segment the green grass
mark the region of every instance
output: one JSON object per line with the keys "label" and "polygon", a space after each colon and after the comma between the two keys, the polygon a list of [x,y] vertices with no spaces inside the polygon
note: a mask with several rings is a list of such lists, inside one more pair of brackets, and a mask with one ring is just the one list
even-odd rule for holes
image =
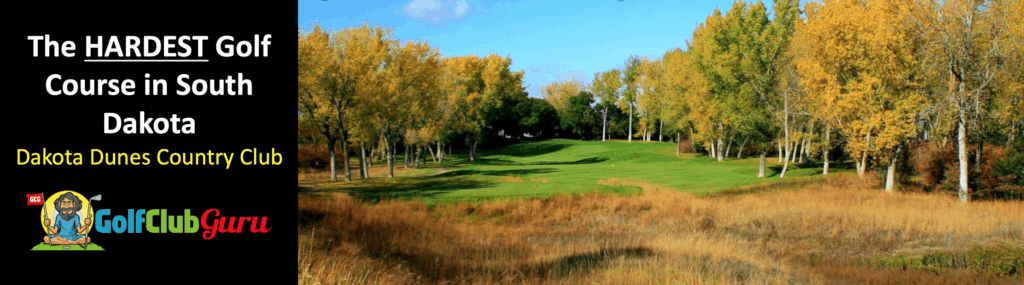
{"label": "green grass", "polygon": [[[698,195],[708,194],[731,188],[781,181],[777,176],[783,166],[772,155],[767,158],[767,178],[757,178],[758,157],[734,158],[721,162],[702,154],[675,155],[675,144],[667,142],[584,141],[555,139],[545,141],[516,144],[494,149],[479,149],[477,159],[471,162],[463,151],[446,156],[443,164],[437,165],[426,158],[427,163],[420,167],[442,167],[451,171],[440,175],[389,179],[374,179],[363,181],[324,183],[319,185],[328,189],[343,191],[363,200],[398,199],[421,199],[428,203],[449,201],[541,197],[562,193],[633,193],[638,190],[634,187],[600,185],[597,181],[612,178],[645,181],[670,187]],[[821,175],[821,163],[807,163],[802,165],[790,165],[786,179]],[[833,162],[829,172],[849,172],[852,165]]]}
{"label": "green grass", "polygon": [[43,242],[30,249],[33,251],[46,251],[50,250],[61,251],[81,251],[85,250],[90,251],[102,251],[104,250],[101,246],[91,243],[88,245],[88,249],[83,249],[83,246],[78,244],[66,245],[70,248],[66,249],[63,248],[64,245],[50,245],[44,242]]}

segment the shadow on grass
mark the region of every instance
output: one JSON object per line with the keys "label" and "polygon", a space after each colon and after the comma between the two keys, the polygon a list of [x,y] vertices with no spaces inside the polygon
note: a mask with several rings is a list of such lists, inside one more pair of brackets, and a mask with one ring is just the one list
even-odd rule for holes
{"label": "shadow on grass", "polygon": [[574,165],[598,163],[607,161],[609,159],[605,157],[592,157],[573,161],[544,161],[528,163],[520,163],[505,159],[493,158],[480,158],[472,162],[464,161],[461,163],[467,164],[490,165],[513,166],[547,165]]}
{"label": "shadow on grass", "polygon": [[620,257],[633,258],[641,258],[650,256],[653,254],[651,250],[643,247],[634,247],[636,248],[606,249],[593,253],[573,255],[561,258],[555,261],[541,264],[534,269],[532,273],[542,276],[548,276],[565,277],[565,276],[585,273],[590,270],[599,268],[603,266],[605,261],[617,259]]}
{"label": "shadow on grass", "polygon": [[440,178],[448,178],[465,176],[470,175],[504,176],[519,176],[532,174],[549,173],[556,172],[558,169],[550,168],[535,168],[531,169],[521,169],[499,170],[458,170],[434,176]]}
{"label": "shadow on grass", "polygon": [[383,200],[421,198],[431,198],[455,191],[461,190],[494,187],[498,183],[475,179],[461,175],[450,175],[453,173],[447,173],[442,175],[393,179],[379,178],[364,180],[357,180],[330,187],[299,187],[299,193],[314,196],[332,192],[342,192],[362,202],[377,203]]}
{"label": "shadow on grass", "polygon": [[504,155],[518,157],[529,157],[556,152],[569,147],[573,144],[561,143],[521,143],[500,148],[483,151],[481,153],[485,155]]}
{"label": "shadow on grass", "polygon": [[[819,161],[807,161],[803,163],[791,163],[788,167],[787,172],[799,169],[814,169],[823,170],[823,162]],[[853,162],[830,162],[829,167],[830,170],[852,170],[856,167]],[[766,177],[776,177],[782,172],[782,165],[767,166],[768,173],[766,173]],[[823,174],[819,171],[811,174],[810,176],[819,176]]]}

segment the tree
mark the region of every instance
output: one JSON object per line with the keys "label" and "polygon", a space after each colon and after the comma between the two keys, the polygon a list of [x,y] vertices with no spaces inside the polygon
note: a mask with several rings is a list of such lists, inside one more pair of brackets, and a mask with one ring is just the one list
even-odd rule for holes
{"label": "tree", "polygon": [[541,91],[543,98],[549,102],[557,110],[561,111],[567,104],[568,98],[577,94],[587,89],[581,81],[574,79],[563,81],[557,81],[541,87]]}
{"label": "tree", "polygon": [[[901,13],[899,3],[885,2],[825,1],[820,4],[808,4],[806,24],[799,26],[798,43],[811,43],[808,52],[798,59],[802,85],[812,94],[818,94],[818,100],[828,107],[835,106],[833,112],[824,112],[836,126],[851,137],[866,137],[864,144],[855,139],[847,144],[847,153],[863,153],[858,160],[858,173],[862,175],[867,163],[867,152],[872,151],[889,166],[885,191],[892,191],[896,161],[906,141],[916,136],[917,114],[924,109],[926,101],[920,90],[920,77],[916,54],[921,42],[915,41],[908,23],[906,13]],[[828,43],[827,47],[819,43]]]}
{"label": "tree", "polygon": [[691,140],[691,148],[695,140],[693,137],[693,125],[687,118],[690,114],[690,109],[686,102],[686,94],[691,91],[699,89],[702,87],[694,87],[695,82],[692,77],[701,75],[695,73],[691,67],[688,54],[681,49],[677,48],[666,52],[663,56],[663,77],[660,83],[664,94],[662,102],[663,120],[668,121],[671,129],[676,130],[677,150],[677,155],[679,155],[680,132],[685,133],[687,132],[682,130],[689,130],[687,138]]}
{"label": "tree", "polygon": [[[644,118],[641,124],[643,127],[643,138],[649,142],[659,121],[663,123],[662,116],[663,86],[662,86],[664,65],[662,59],[653,60],[643,59],[641,62],[641,75],[639,79],[639,92],[637,98],[637,106]],[[661,130],[659,130],[659,141],[661,141]]]}
{"label": "tree", "polygon": [[394,177],[394,159],[396,152],[398,138],[406,133],[406,129],[410,127],[420,114],[435,112],[434,105],[428,102],[438,97],[441,68],[440,54],[436,49],[431,47],[425,42],[410,41],[399,48],[394,48],[384,65],[384,71],[382,75],[382,84],[378,85],[381,89],[375,98],[368,99],[368,107],[376,113],[376,118],[381,129],[381,136],[385,144],[383,150],[387,151],[388,177]]}
{"label": "tree", "polygon": [[[339,138],[344,133],[337,128],[342,125],[337,121],[338,117],[334,115],[335,111],[329,101],[329,94],[332,90],[330,85],[333,81],[331,77],[337,70],[337,64],[328,32],[323,30],[317,25],[308,33],[300,35],[298,39],[298,90],[299,124],[317,130],[313,134],[322,136],[331,156],[331,181],[337,181],[335,146]],[[351,180],[350,174],[346,171],[346,181]],[[347,152],[343,155],[347,158]]]}
{"label": "tree", "polygon": [[449,96],[455,105],[454,118],[454,126],[466,135],[466,143],[469,148],[469,156],[471,162],[475,159],[475,152],[477,145],[486,135],[485,133],[495,117],[496,112],[500,112],[505,108],[515,108],[515,104],[508,103],[524,100],[527,95],[522,84],[523,71],[510,71],[511,59],[493,54],[480,58],[474,55],[452,58],[448,61],[451,65],[450,70],[454,77],[454,88],[449,89]]}
{"label": "tree", "polygon": [[534,98],[527,98],[527,100],[523,101],[517,106],[518,114],[515,118],[519,118],[519,126],[533,137],[543,137],[553,135],[556,129],[560,124],[559,117],[556,109],[546,100]]}
{"label": "tree", "polygon": [[[940,67],[927,69],[934,72],[942,72],[948,80],[948,89],[941,93],[943,99],[948,101],[955,113],[959,170],[959,196],[961,201],[968,202],[968,166],[967,155],[968,129],[980,130],[987,115],[987,110],[993,99],[991,89],[1002,68],[1005,56],[1003,50],[1008,42],[1000,40],[1020,34],[1019,29],[1013,32],[1013,14],[1019,14],[1019,10],[1006,10],[1020,7],[1019,1],[1004,1],[952,0],[948,1],[920,0],[908,9],[918,32],[927,40],[925,45],[930,54],[936,54],[941,56],[928,61]],[[983,134],[977,131],[979,137]]]}
{"label": "tree", "polygon": [[[625,64],[625,68],[622,73],[622,84],[625,88],[618,102],[619,109],[624,109],[628,109],[628,113],[629,119],[627,136],[630,143],[633,136],[632,128],[633,126],[633,112],[636,102],[637,95],[639,90],[639,78],[641,75],[642,62],[640,57],[634,55],[629,57]],[[624,108],[623,105],[627,106]]]}
{"label": "tree", "polygon": [[592,106],[595,102],[594,97],[590,92],[583,91],[569,98],[566,108],[560,114],[562,129],[568,130],[578,135],[581,140],[592,130],[595,124],[595,119],[596,115]]}
{"label": "tree", "polygon": [[595,73],[593,81],[591,85],[590,90],[600,99],[599,106],[602,110],[601,112],[602,118],[602,141],[606,140],[607,136],[609,108],[619,101],[622,86],[621,73],[618,69],[613,69],[608,71]]}
{"label": "tree", "polygon": [[687,94],[687,104],[691,110],[702,110],[702,112],[691,112],[690,120],[694,123],[694,128],[701,140],[709,142],[709,152],[720,161],[724,160],[722,140],[726,132],[724,120],[726,116],[723,112],[725,102],[721,96],[727,92],[724,82],[731,81],[720,76],[730,76],[734,73],[717,70],[720,66],[719,60],[727,60],[718,36],[726,34],[724,21],[720,11],[716,8],[706,20],[695,28],[692,41],[688,45],[688,51],[692,69],[699,74],[701,84],[705,86],[704,92],[691,92]]}

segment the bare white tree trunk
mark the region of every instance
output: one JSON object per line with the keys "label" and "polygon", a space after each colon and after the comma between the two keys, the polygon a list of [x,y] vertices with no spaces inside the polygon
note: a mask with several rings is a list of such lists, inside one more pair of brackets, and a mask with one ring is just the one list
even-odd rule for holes
{"label": "bare white tree trunk", "polygon": [[723,138],[719,135],[716,147],[717,148],[716,153],[717,158],[718,162],[720,162],[724,161],[723,150]]}
{"label": "bare white tree trunk", "polygon": [[794,148],[795,150],[792,162],[797,163],[801,158],[802,160],[802,152],[801,148],[803,144],[803,139],[801,138],[800,140],[792,142],[794,143]]}
{"label": "bare white tree trunk", "polygon": [[336,155],[334,147],[333,141],[329,147],[330,161],[331,159],[330,168],[331,174],[330,181],[337,181],[336,160]]}
{"label": "bare white tree trunk", "polygon": [[731,137],[729,142],[726,146],[726,151],[724,156],[727,157],[728,157],[731,149],[731,145],[732,145],[734,139]]}
{"label": "bare white tree trunk", "polygon": [[785,97],[783,101],[784,101],[783,123],[784,139],[785,151],[784,160],[779,162],[783,162],[783,167],[780,173],[779,178],[784,178],[786,170],[788,170],[790,150],[789,138],[790,134],[789,125],[788,100],[788,94],[784,92]]}
{"label": "bare white tree trunk", "polygon": [[965,115],[961,109],[959,116],[958,127],[958,149],[959,171],[959,184],[958,195],[961,202],[968,202],[969,197],[968,194],[969,191],[968,186],[968,168],[966,144]]}
{"label": "bare white tree trunk", "polygon": [[662,140],[662,136],[664,121],[660,121],[660,126],[658,131],[659,135],[659,142],[663,141]]}
{"label": "bare white tree trunk", "polygon": [[829,161],[828,156],[830,149],[830,132],[831,128],[830,126],[826,126],[825,143],[822,152],[824,162],[823,169],[823,175],[828,175]]}
{"label": "bare white tree trunk", "polygon": [[766,159],[766,154],[765,150],[760,152],[759,164],[758,173],[758,177],[761,178],[765,177]]}
{"label": "bare white tree trunk", "polygon": [[798,153],[799,159],[799,163],[801,164],[805,163],[806,156],[807,152],[807,141],[809,141],[805,138],[800,141],[800,152]]}
{"label": "bare white tree trunk", "polygon": [[782,141],[778,141],[777,143],[778,155],[778,162],[781,163],[783,162],[782,157],[783,159],[783,150]]}
{"label": "bare white tree trunk", "polygon": [[792,149],[791,156],[787,159],[789,159],[791,163],[797,163],[797,158],[799,151],[799,147],[798,149],[799,144],[798,141],[794,141],[793,143],[792,141]]}
{"label": "bare white tree trunk", "polygon": [[437,163],[438,163],[437,157],[434,152],[432,147],[429,146],[429,144],[426,148],[429,152],[431,156],[432,160],[432,162]]}
{"label": "bare white tree trunk", "polygon": [[475,152],[477,144],[477,142],[475,142],[471,145],[470,150],[470,161],[474,161],[475,157]]}
{"label": "bare white tree trunk", "polygon": [[602,117],[603,124],[602,131],[602,142],[606,141],[606,137],[607,137],[606,133],[607,129],[607,116],[609,105],[608,107],[606,103]]}
{"label": "bare white tree trunk", "polygon": [[896,163],[901,149],[897,148],[888,168],[887,172],[886,181],[885,191],[889,194],[893,193],[892,192],[894,181]]}
{"label": "bare white tree trunk", "polygon": [[741,159],[742,157],[743,152],[745,148],[745,146],[749,140],[750,137],[748,135],[744,140],[744,141],[740,146],[737,153],[737,159]]}
{"label": "bare white tree trunk", "polygon": [[[862,156],[859,162],[858,161],[859,166],[857,171],[858,175],[858,177],[863,177],[863,176],[866,171],[866,167],[868,156],[868,151],[866,150],[862,152]],[[870,141],[871,137],[870,130],[869,131],[866,135],[866,142],[867,148],[870,148]]]}
{"label": "bare white tree trunk", "polygon": [[360,145],[361,157],[360,155],[361,173],[363,179],[367,179],[369,178],[368,171],[369,169],[368,164],[369,162],[367,157],[365,143],[361,142]]}
{"label": "bare white tree trunk", "polygon": [[713,157],[717,157],[715,150],[716,150],[715,144],[714,140],[713,140],[709,142],[710,149],[709,150],[710,157],[715,158]]}

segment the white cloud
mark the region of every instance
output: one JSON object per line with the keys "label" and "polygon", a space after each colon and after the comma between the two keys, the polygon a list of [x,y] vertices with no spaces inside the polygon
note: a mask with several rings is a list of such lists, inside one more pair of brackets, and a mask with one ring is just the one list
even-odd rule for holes
{"label": "white cloud", "polygon": [[401,12],[410,19],[429,22],[433,24],[437,24],[453,20],[460,20],[467,15],[472,7],[468,4],[466,0],[450,0],[446,1],[436,0],[413,0],[402,8]]}

